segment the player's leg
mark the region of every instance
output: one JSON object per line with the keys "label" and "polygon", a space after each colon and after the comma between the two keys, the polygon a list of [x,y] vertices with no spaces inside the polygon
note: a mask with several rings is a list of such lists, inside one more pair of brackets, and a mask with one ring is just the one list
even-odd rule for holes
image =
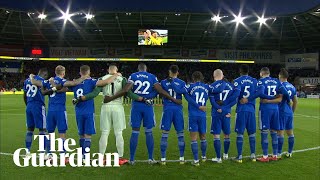
{"label": "player's leg", "polygon": [[228,114],[226,115],[224,115],[226,116],[221,118],[223,119],[221,123],[222,127],[221,125],[224,135],[224,150],[223,159],[228,159],[228,153],[230,145],[230,134],[231,132],[230,117],[232,115]]}
{"label": "player's leg", "polygon": [[245,126],[246,118],[246,112],[238,112],[237,114],[236,112],[235,123],[235,131],[237,134],[236,144],[237,148],[238,155],[237,156],[236,161],[240,163],[242,162],[242,157],[243,139],[243,135]]}
{"label": "player's leg", "polygon": [[288,136],[288,153],[285,155],[288,157],[292,157],[292,153],[294,144],[294,140],[293,125],[293,116],[289,116],[286,120],[285,126],[286,132]]}
{"label": "player's leg", "polygon": [[281,156],[284,140],[284,133],[285,123],[285,119],[288,118],[284,115],[286,114],[279,114],[279,117],[280,129],[277,134],[278,142],[278,153],[277,151],[278,155],[277,154],[278,158],[281,158]]}
{"label": "player's leg", "polygon": [[169,110],[164,110],[162,114],[161,122],[160,127],[162,131],[162,134],[160,142],[161,160],[161,164],[164,165],[166,164],[166,152],[168,144],[168,137],[171,126],[171,124],[173,120],[173,111]]}
{"label": "player's leg", "polygon": [[154,140],[153,136],[152,129],[155,125],[155,119],[154,110],[152,106],[148,106],[150,107],[144,108],[143,113],[143,125],[145,129],[146,141],[146,145],[148,150],[148,154],[149,164],[153,164],[156,163],[156,162],[153,157],[154,147]]}
{"label": "player's leg", "polygon": [[33,136],[35,125],[35,123],[33,115],[31,109],[30,111],[28,106],[27,105],[26,114],[26,119],[27,131],[25,141],[25,145],[28,150],[27,154],[25,155],[29,155],[30,153],[31,146],[32,144]]}
{"label": "player's leg", "polygon": [[198,149],[198,144],[197,140],[198,132],[198,122],[197,117],[193,116],[189,116],[189,128],[191,143],[191,149],[193,154],[194,160],[192,164],[196,166],[199,166]]}
{"label": "player's leg", "polygon": [[131,110],[130,120],[130,124],[132,128],[132,132],[130,140],[130,164],[134,165],[134,158],[138,142],[139,132],[140,134],[140,129],[142,118],[142,113],[140,109],[136,107],[132,107]]}
{"label": "player's leg", "polygon": [[[55,132],[56,124],[55,118],[54,116],[55,112],[53,111],[48,111],[47,118],[47,131],[50,135],[50,133],[54,133]],[[50,143],[51,139],[49,137],[47,147],[47,152],[50,153],[51,153],[51,152],[50,148],[51,150]]]}
{"label": "player's leg", "polygon": [[203,117],[199,117],[199,133],[201,145],[200,144],[202,155],[201,157],[203,163],[204,162],[205,162],[207,158],[206,157],[207,144],[206,137],[206,118],[205,116]]}
{"label": "player's leg", "polygon": [[[67,112],[65,111],[57,111],[55,116],[56,116],[57,127],[60,139],[62,139],[63,145],[66,139],[66,132],[68,129],[68,125]],[[69,159],[67,158],[65,158],[65,163],[68,163],[69,161]],[[59,153],[65,153],[66,151],[64,147],[63,146],[63,151]]]}
{"label": "player's leg", "polygon": [[115,105],[113,109],[112,118],[113,125],[114,129],[114,132],[116,140],[116,145],[120,160],[119,158],[119,161],[120,165],[124,164],[128,162],[128,160],[123,158],[124,150],[124,141],[123,137],[122,132],[126,127],[125,118],[125,114],[124,109],[122,105]]}
{"label": "player's leg", "polygon": [[221,143],[220,139],[221,127],[221,116],[212,116],[211,133],[212,135],[213,133],[214,141],[214,147],[216,154],[216,158],[213,158],[212,161],[215,162],[220,163],[222,162],[221,157]]}
{"label": "player's leg", "polygon": [[[43,106],[35,106],[32,112],[35,120],[35,126],[38,130],[39,128],[39,134],[40,136],[44,136],[46,135],[46,114],[45,107]],[[47,146],[48,139],[45,137],[43,139],[44,148],[48,147]],[[44,151],[40,153],[44,153],[46,151]]]}
{"label": "player's leg", "polygon": [[[68,128],[67,121],[68,121],[67,118],[67,112],[65,111],[57,111],[55,114],[55,118],[56,122],[59,135],[59,138],[61,138],[63,143],[65,142],[66,136],[66,132]],[[64,151],[60,153],[65,153],[65,149],[62,150]]]}
{"label": "player's leg", "polygon": [[247,116],[248,118],[246,123],[246,127],[248,134],[249,138],[250,152],[251,152],[250,157],[253,162],[257,161],[256,160],[255,151],[256,153],[256,136],[255,138],[256,130],[256,120],[255,113],[253,112],[247,112],[248,116]]}
{"label": "player's leg", "polygon": [[92,114],[90,113],[91,114],[87,114],[83,117],[85,118],[84,135],[84,144],[83,148],[85,153],[85,155],[90,153],[91,143],[91,136],[94,134],[96,134],[95,127],[95,115],[93,112]]}
{"label": "player's leg", "polygon": [[82,157],[84,154],[84,144],[85,140],[84,135],[84,127],[85,123],[84,120],[84,116],[81,114],[76,114],[76,119],[78,131],[79,139],[79,144],[82,149]]}
{"label": "player's leg", "polygon": [[110,106],[105,104],[104,103],[101,107],[100,121],[100,125],[101,135],[99,141],[99,153],[104,154],[106,150],[108,141],[108,137],[110,133],[111,123],[111,115],[112,111],[108,111],[109,108],[110,110]]}
{"label": "player's leg", "polygon": [[270,130],[272,142],[273,155],[271,159],[270,157],[270,160],[277,160],[278,150],[278,137],[277,135],[280,129],[279,115],[279,111],[277,109],[275,110],[270,111],[271,116],[272,114],[270,121]]}
{"label": "player's leg", "polygon": [[261,132],[261,144],[263,153],[263,157],[261,158],[257,158],[257,160],[263,162],[267,162],[269,161],[268,156],[268,135],[270,127],[270,117],[271,117],[268,110],[265,110],[261,111],[260,109],[259,114],[259,124]]}
{"label": "player's leg", "polygon": [[185,143],[184,136],[184,122],[183,113],[182,109],[175,112],[173,112],[174,118],[173,122],[175,129],[177,133],[178,140],[178,144],[180,155],[180,159],[179,157],[180,163],[180,164],[184,164],[185,160],[184,159]]}

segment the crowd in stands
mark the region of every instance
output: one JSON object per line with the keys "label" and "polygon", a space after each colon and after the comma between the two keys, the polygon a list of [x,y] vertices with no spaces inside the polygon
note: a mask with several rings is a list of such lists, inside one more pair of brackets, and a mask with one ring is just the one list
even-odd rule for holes
{"label": "crowd in stands", "polygon": [[[79,69],[81,65],[89,65],[91,68],[91,76],[97,78],[106,74],[108,67],[111,62],[104,62],[100,61],[90,62],[80,61],[82,62],[68,61],[53,61],[49,62],[37,61],[24,62],[22,73],[1,73],[0,80],[0,90],[12,90],[13,87],[19,90],[23,87],[23,82],[31,73],[36,74],[39,69],[45,67],[48,69],[50,78],[51,77],[55,76],[54,70],[57,65],[63,65],[66,69],[66,74],[65,78],[71,80],[79,77]],[[223,63],[188,63],[176,62],[180,69],[180,73],[179,78],[187,82],[191,82],[191,76],[194,71],[201,71],[205,77],[204,81],[207,83],[213,82],[212,74],[214,70],[218,68],[223,70],[225,77],[230,81],[231,81],[239,76],[238,69],[241,64]],[[161,80],[166,78],[169,66],[174,63],[164,62],[146,62],[148,67],[148,71],[154,74]],[[284,66],[276,64],[273,65],[269,64],[249,64],[250,70],[250,75],[258,79],[259,79],[259,72],[261,68],[266,66],[270,69],[272,77],[277,77],[279,70]],[[294,84],[296,77],[320,77],[320,71],[301,69],[289,71],[290,75],[289,81]],[[119,70],[126,78],[132,73],[137,71],[138,62],[121,62],[115,63],[119,66]],[[319,91],[319,87],[315,89]]]}

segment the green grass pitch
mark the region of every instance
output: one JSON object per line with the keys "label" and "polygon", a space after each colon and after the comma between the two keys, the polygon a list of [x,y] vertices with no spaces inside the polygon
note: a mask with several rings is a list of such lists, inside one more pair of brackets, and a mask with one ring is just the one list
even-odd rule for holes
{"label": "green grass pitch", "polygon": [[[214,178],[225,179],[311,179],[318,179],[320,175],[320,149],[293,153],[293,158],[267,163],[252,162],[245,160],[242,164],[238,164],[229,160],[225,161],[221,164],[214,164],[209,161],[203,163],[198,167],[193,167],[189,162],[184,165],[174,162],[169,162],[166,166],[154,165],[151,166],[146,163],[138,163],[134,166],[125,165],[119,168],[74,168],[70,167],[60,168],[36,168],[32,167],[20,168],[14,165],[11,155],[0,155],[0,179],[89,179],[162,179],[166,178],[175,179],[210,179]],[[24,142],[26,129],[25,122],[25,106],[22,99],[22,95],[4,95],[0,97],[0,153],[12,153],[18,148],[24,147]],[[300,99],[294,120],[295,150],[301,150],[320,146],[320,134],[319,99]],[[69,128],[67,136],[78,140],[74,109],[71,103],[71,96],[67,96],[67,107]],[[154,156],[158,161],[160,158],[160,142],[161,132],[158,128],[162,112],[162,106],[155,106],[155,110],[157,125],[153,130],[155,142]],[[177,160],[179,156],[178,150],[176,133],[172,127],[169,137],[168,143],[167,159]],[[98,141],[100,136],[99,127],[99,116],[102,97],[100,96],[95,99],[96,111],[96,124],[97,134],[93,136],[91,152],[98,152]],[[145,143],[145,136],[142,130],[139,137],[139,142],[136,154],[136,160],[147,160],[147,151]],[[130,127],[123,131],[125,142],[125,157],[129,157],[129,140],[131,133]],[[211,134],[207,134],[208,147],[207,152],[208,159],[214,157],[213,138]],[[192,159],[192,156],[188,131],[185,130],[186,149],[185,156],[186,159]],[[233,158],[236,154],[235,133],[232,131],[229,156]],[[114,134],[110,133],[107,152],[116,152]],[[245,134],[244,149],[244,156],[249,155],[248,137]],[[257,136],[257,154],[261,154],[260,134],[258,131]],[[207,113],[207,129],[208,133],[211,125],[210,110]],[[187,105],[184,101],[185,128],[187,126]],[[125,109],[128,121],[129,117],[130,107],[126,105]],[[33,151],[37,149],[38,144],[35,141],[32,146]],[[285,136],[284,152],[287,150],[287,137]],[[234,127],[234,113],[233,111],[232,124],[232,130]],[[269,153],[271,153],[271,148],[269,143]]]}

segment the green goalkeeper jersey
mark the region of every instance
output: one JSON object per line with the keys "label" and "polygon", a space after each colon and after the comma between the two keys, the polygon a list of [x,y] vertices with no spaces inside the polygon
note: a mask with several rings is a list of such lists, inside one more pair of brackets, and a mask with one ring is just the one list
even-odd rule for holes
{"label": "green goalkeeper jersey", "polygon": [[[103,96],[112,96],[121,90],[122,90],[123,86],[123,81],[127,81],[126,80],[124,77],[118,76],[113,82],[104,86],[102,90]],[[108,103],[109,104],[122,104],[122,97],[120,97]],[[107,79],[113,75],[108,74],[104,76],[103,75],[102,80],[103,80]]]}

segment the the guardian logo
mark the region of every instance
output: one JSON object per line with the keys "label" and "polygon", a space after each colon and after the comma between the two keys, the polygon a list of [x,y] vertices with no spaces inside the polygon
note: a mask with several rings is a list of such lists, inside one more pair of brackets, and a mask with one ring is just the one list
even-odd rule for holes
{"label": "the guardian logo", "polygon": [[[55,139],[55,133],[51,133],[48,135],[34,135],[34,141],[38,138],[39,144],[38,153],[33,153],[26,155],[29,149],[25,148],[20,148],[15,151],[13,156],[13,160],[16,166],[21,167],[26,167],[30,166],[37,167],[66,167],[65,159],[68,158],[71,167],[120,167],[119,162],[119,157],[118,153],[107,153],[103,154],[99,153],[90,154],[90,148],[86,148],[83,156],[82,151],[82,147],[74,148],[76,145],[76,141],[71,138],[66,139],[64,143],[60,138]],[[45,137],[51,139],[50,144],[50,158],[46,158],[45,152],[44,141]],[[62,152],[64,148],[67,153],[59,153],[59,156],[53,152]],[[56,150],[56,142],[59,144]]]}

